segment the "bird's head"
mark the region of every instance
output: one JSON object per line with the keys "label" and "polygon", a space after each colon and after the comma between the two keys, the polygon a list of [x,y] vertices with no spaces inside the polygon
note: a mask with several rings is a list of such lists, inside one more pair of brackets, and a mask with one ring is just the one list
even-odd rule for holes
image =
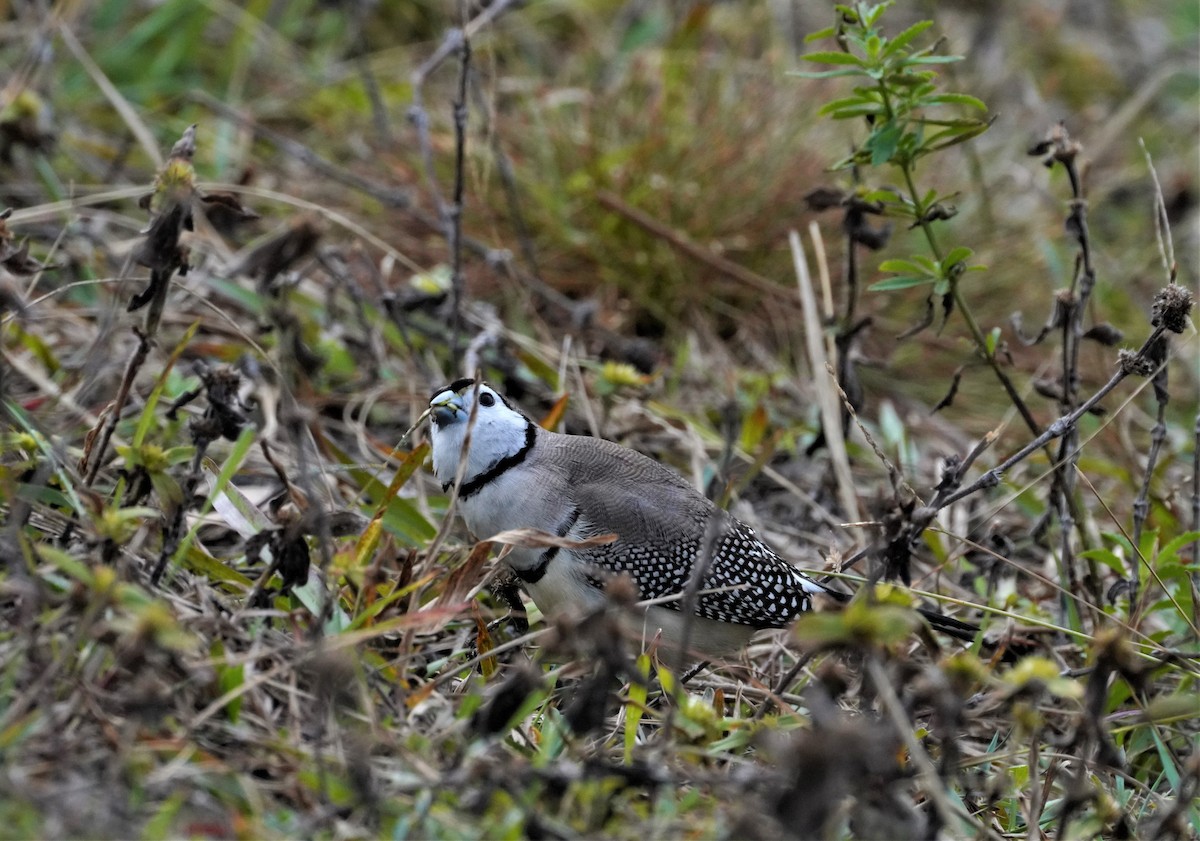
{"label": "bird's head", "polygon": [[[434,472],[440,482],[447,483],[453,480],[457,472],[469,425],[471,433],[464,476],[468,480],[484,472],[502,459],[517,453],[525,446],[530,420],[485,382],[464,378],[436,390],[430,400],[432,454]],[[477,406],[473,426],[470,422],[473,406]]]}

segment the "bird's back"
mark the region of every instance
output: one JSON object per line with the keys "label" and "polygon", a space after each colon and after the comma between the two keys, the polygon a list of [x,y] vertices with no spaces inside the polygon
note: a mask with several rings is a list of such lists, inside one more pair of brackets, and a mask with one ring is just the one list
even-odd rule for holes
{"label": "bird's back", "polygon": [[810,594],[824,590],[767,547],[749,527],[719,509],[672,470],[639,453],[604,440],[546,433],[544,442],[548,459],[562,468],[572,505],[582,513],[576,532],[581,537],[613,532],[619,536],[615,543],[576,551],[575,558],[587,565],[589,578],[598,587],[611,575],[628,574],[644,600],[678,597],[665,605],[677,611],[698,562],[706,567],[696,605],[698,617],[759,628],[783,626],[810,607]]}

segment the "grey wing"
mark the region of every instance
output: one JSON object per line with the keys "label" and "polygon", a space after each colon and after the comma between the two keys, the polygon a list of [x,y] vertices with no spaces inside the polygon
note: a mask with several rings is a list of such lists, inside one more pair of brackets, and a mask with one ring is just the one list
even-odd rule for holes
{"label": "grey wing", "polygon": [[[580,560],[592,567],[588,580],[601,588],[607,578],[624,573],[632,579],[643,601],[683,595],[698,561],[708,560],[695,613],[704,618],[759,627],[781,627],[811,607],[810,596],[824,589],[774,553],[745,525],[718,509],[669,469],[632,451],[597,441],[597,454],[606,460],[603,475],[588,469],[575,470],[571,478],[571,494],[581,515],[574,534],[585,537],[614,531],[619,537],[614,543],[576,552]],[[712,518],[720,533],[705,559],[705,532]],[[681,598],[663,603],[664,607],[679,610]]]}

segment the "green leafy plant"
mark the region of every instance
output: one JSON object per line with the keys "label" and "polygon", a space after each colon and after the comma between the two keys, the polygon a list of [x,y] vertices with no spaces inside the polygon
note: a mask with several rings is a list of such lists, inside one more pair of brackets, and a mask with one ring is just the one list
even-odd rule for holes
{"label": "green leafy plant", "polygon": [[809,35],[808,41],[834,38],[842,50],[808,53],[803,58],[809,62],[836,66],[833,70],[796,73],[807,78],[849,77],[863,80],[850,95],[827,102],[819,112],[836,120],[865,120],[869,132],[852,153],[835,163],[833,169],[890,166],[900,173],[905,188],[864,190],[859,198],[889,216],[900,217],[923,232],[929,254],[885,261],[879,268],[894,275],[870,287],[877,291],[891,291],[932,284],[926,327],[932,320],[933,296],[940,297],[946,316],[956,306],[962,311],[981,355],[991,358],[987,340],[962,301],[958,283],[967,271],[981,271],[984,267],[967,263],[974,251],[962,245],[945,248],[938,240],[933,223],[951,218],[956,212],[948,196],[917,188],[916,167],[924,158],[978,136],[988,128],[990,120],[941,113],[946,107],[986,112],[986,105],[974,96],[940,90],[936,66],[963,60],[961,56],[936,54],[941,42],[917,49],[914,42],[932,26],[932,21],[919,21],[891,39],[882,31],[881,18],[891,2],[878,4],[837,5],[839,24]]}

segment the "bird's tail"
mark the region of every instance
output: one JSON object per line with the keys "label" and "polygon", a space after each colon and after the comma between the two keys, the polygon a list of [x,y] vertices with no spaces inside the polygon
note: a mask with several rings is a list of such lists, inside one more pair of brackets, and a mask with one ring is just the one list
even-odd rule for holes
{"label": "bird's tail", "polygon": [[945,615],[936,611],[918,608],[918,612],[927,620],[933,629],[959,640],[966,642],[972,642],[981,630],[979,626]]}

